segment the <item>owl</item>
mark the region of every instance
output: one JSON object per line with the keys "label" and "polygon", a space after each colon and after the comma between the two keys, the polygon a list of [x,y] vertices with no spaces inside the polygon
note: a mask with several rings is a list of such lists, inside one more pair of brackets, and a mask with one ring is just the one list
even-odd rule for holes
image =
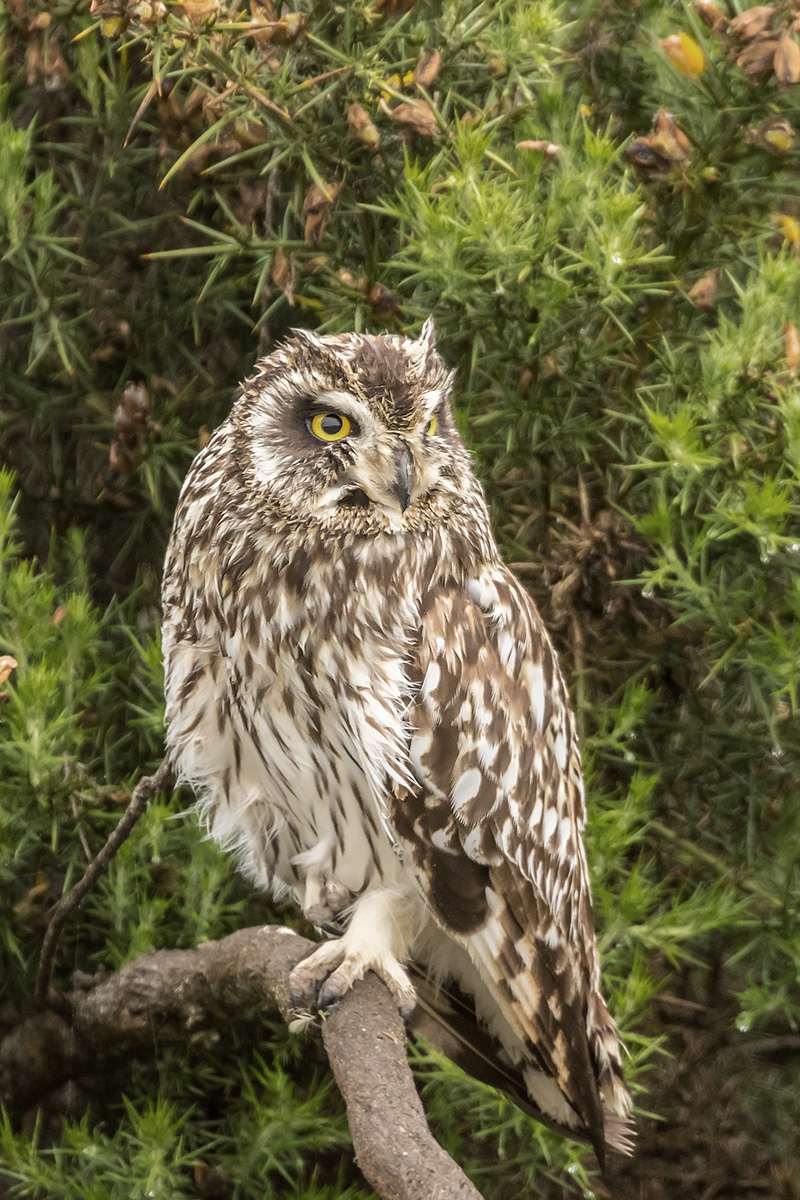
{"label": "owl", "polygon": [[256,884],[298,904],[309,921],[329,936],[292,972],[292,1001],[298,1012],[324,1009],[371,969],[386,983],[404,1015],[457,1062],[500,1089],[543,1122],[592,1144],[602,1162],[607,1147],[629,1152],[632,1132],[619,1035],[599,990],[599,967],[584,846],[585,802],[575,724],[555,653],[532,599],[500,560],[483,492],[450,412],[451,376],[437,351],[430,320],[417,339],[356,334],[320,336],[301,330],[255,368],[228,416],[193,462],[180,495],[163,575],[163,625],[168,753],[179,777],[194,787],[207,829]]}

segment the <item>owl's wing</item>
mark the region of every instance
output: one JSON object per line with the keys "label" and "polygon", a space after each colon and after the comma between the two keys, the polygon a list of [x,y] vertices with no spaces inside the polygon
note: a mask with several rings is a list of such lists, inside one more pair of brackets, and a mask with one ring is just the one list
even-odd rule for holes
{"label": "owl's wing", "polygon": [[465,589],[442,586],[431,591],[422,613],[421,635],[410,670],[418,688],[409,712],[411,765],[420,786],[416,792],[395,788],[393,819],[437,924],[468,954],[467,965],[477,969],[480,986],[470,986],[469,969],[456,981],[476,995],[478,1012],[501,1047],[501,1058],[522,1076],[529,1099],[549,1120],[592,1141],[601,1159],[605,1144],[628,1150],[630,1101],[623,1081],[618,1034],[599,992],[599,970],[582,833],[585,811],[579,751],[569,702],[552,647],[531,599],[502,565],[489,568]]}

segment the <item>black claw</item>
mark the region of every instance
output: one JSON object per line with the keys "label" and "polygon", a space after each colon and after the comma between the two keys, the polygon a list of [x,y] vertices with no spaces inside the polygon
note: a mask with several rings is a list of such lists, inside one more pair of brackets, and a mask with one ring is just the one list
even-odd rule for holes
{"label": "black claw", "polygon": [[400,1008],[400,1013],[402,1020],[406,1023],[408,1022],[412,1015],[416,1006],[415,1002],[411,1002],[406,1008]]}
{"label": "black claw", "polygon": [[341,997],[329,986],[327,979],[322,985],[318,994],[316,1006],[319,1010],[324,1010],[330,1007],[338,1001]]}

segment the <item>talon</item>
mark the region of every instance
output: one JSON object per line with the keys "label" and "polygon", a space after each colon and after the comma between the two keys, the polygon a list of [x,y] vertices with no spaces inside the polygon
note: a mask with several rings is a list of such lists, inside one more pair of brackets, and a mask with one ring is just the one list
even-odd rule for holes
{"label": "talon", "polygon": [[299,1015],[303,1013],[312,1011],[315,1007],[316,994],[319,980],[300,969],[307,960],[303,960],[293,970],[289,977],[289,989],[290,1001],[293,1011]]}
{"label": "talon", "polygon": [[292,1010],[297,1015],[298,1019],[303,1016],[311,1005],[307,1004],[305,996],[302,991],[292,986],[291,977],[290,978],[290,1002]]}
{"label": "talon", "polygon": [[401,1017],[404,1023],[408,1023],[413,1013],[416,1006],[416,1001],[414,1000],[409,1003],[404,1004],[400,1004],[399,1009]]}
{"label": "talon", "polygon": [[334,987],[330,987],[330,981],[326,980],[321,987],[317,999],[317,1007],[321,1012],[329,1008],[341,999],[341,996]]}
{"label": "talon", "polygon": [[[346,931],[340,938],[322,943],[294,967],[289,979],[291,1003],[295,1012],[314,1011],[321,1015],[344,996],[350,988],[370,970],[374,971],[389,989],[404,1021],[408,1020],[415,1006],[416,996],[408,975],[401,964],[408,937],[397,938],[397,918],[392,907],[395,897],[368,893],[359,900],[349,919]],[[306,914],[312,918],[321,916],[321,902],[315,880]]]}

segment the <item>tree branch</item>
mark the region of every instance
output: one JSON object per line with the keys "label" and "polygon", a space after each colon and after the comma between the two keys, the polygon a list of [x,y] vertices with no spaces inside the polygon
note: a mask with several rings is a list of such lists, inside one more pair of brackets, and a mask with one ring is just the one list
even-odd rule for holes
{"label": "tree branch", "polygon": [[[75,1055],[91,1057],[127,1046],[152,1048],[154,1039],[179,1041],[194,1030],[277,1007],[285,1019],[290,1019],[289,973],[315,946],[284,927],[247,928],[192,950],[159,951],[137,959],[89,991],[70,993],[71,1024],[63,1023],[64,1053],[55,1053],[54,1013],[38,1014],[8,1036],[0,1047],[0,1067],[12,1092],[15,1062],[29,1062],[39,1023],[51,1063],[60,1062],[62,1073]],[[321,1032],[333,1072],[345,1102],[357,1161],[370,1185],[386,1200],[481,1200],[480,1194],[431,1136],[406,1056],[404,1027],[391,994],[377,977],[369,973],[324,1019]]]}
{"label": "tree branch", "polygon": [[129,836],[152,797],[161,791],[170,789],[174,782],[174,776],[166,755],[154,775],[140,779],[124,813],[97,856],[92,860],[78,883],[62,896],[51,915],[43,941],[36,981],[34,997],[37,1004],[44,1005],[47,1001],[55,954],[62,930],[71,914],[105,872],[121,846]]}

